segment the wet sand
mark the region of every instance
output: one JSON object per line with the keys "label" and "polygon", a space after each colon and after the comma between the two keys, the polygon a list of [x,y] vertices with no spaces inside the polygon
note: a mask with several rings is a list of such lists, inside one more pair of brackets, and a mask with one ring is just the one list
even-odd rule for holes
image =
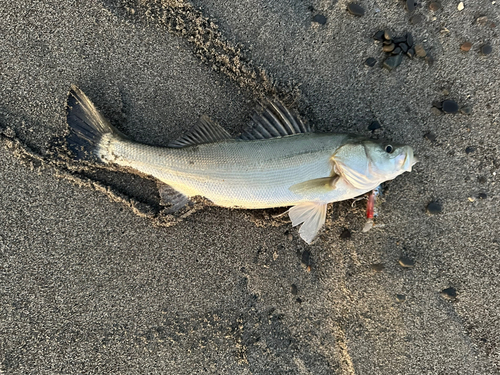
{"label": "wet sand", "polygon": [[[229,374],[492,374],[500,372],[500,303],[496,293],[500,287],[500,214],[498,209],[500,161],[500,74],[498,32],[499,6],[488,1],[466,2],[461,12],[455,3],[444,2],[441,10],[432,13],[426,1],[416,11],[426,19],[413,26],[402,2],[360,3],[367,12],[360,19],[346,12],[346,2],[277,2],[174,1],[18,1],[0,7],[1,52],[0,65],[0,370],[6,374],[112,373]],[[375,136],[413,145],[420,161],[413,170],[386,184],[379,220],[384,226],[363,234],[364,201],[331,204],[324,232],[316,243],[308,247],[287,220],[271,218],[278,210],[229,210],[199,203],[197,210],[181,218],[164,217],[154,181],[122,171],[81,166],[64,159],[60,143],[66,132],[65,105],[70,84],[77,84],[116,127],[139,142],[165,146],[206,114],[236,136],[244,129],[258,100],[270,95],[280,98],[318,131],[351,132],[371,136],[368,126],[376,118],[382,126]],[[385,55],[371,37],[378,29],[391,28],[396,36],[408,32],[437,60],[431,67],[422,59],[405,59],[392,73],[380,67]],[[438,115],[431,113],[432,102],[446,99],[472,106],[472,114]],[[440,214],[429,215],[425,207],[434,200],[444,208]],[[481,57],[478,49],[486,42],[493,46],[493,54]],[[413,268],[403,268],[398,261],[404,255],[416,262]],[[448,288],[456,289],[456,298],[445,298],[441,292]],[[368,56],[379,60],[373,69],[363,65]],[[465,40],[474,43],[468,54],[459,49]],[[316,14],[327,16],[326,25],[312,22]],[[488,24],[477,24],[478,16],[488,16]],[[433,142],[423,136],[430,132],[436,136]],[[352,237],[339,238],[346,228]]]}

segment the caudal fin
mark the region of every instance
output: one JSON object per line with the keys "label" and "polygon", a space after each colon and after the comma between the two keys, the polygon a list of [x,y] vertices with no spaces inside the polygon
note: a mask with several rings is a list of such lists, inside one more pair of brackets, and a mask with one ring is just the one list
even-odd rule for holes
{"label": "caudal fin", "polygon": [[70,132],[66,139],[69,148],[73,153],[76,159],[83,160],[87,160],[96,162],[101,161],[97,151],[98,151],[102,137],[107,134],[112,134],[123,137],[99,112],[87,96],[76,86],[72,85],[68,96],[67,107],[67,121]]}

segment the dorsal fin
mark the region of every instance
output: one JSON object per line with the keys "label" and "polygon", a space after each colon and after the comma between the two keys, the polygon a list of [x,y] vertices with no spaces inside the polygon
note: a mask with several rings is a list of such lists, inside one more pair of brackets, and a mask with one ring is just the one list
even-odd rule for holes
{"label": "dorsal fin", "polygon": [[203,115],[200,119],[198,124],[197,124],[189,131],[178,139],[168,145],[169,147],[178,148],[200,144],[216,142],[222,140],[232,138],[226,130],[219,125],[215,123],[207,116]]}
{"label": "dorsal fin", "polygon": [[243,140],[251,140],[264,139],[304,133],[307,133],[311,131],[310,127],[302,122],[299,118],[294,115],[278,101],[272,101],[268,101],[260,104],[256,112],[252,117],[254,124],[244,131],[239,138]]}

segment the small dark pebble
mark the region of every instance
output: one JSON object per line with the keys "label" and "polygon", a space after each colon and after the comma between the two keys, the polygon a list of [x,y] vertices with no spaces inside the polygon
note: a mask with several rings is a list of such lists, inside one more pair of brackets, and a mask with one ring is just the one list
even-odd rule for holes
{"label": "small dark pebble", "polygon": [[478,178],[478,182],[482,184],[486,183],[487,182],[487,178],[483,176],[479,176]]}
{"label": "small dark pebble", "polygon": [[442,102],[442,108],[443,112],[451,114],[457,113],[459,108],[458,104],[453,100],[446,100]]}
{"label": "small dark pebble", "polygon": [[436,1],[434,1],[429,4],[429,9],[433,11],[434,12],[440,9],[441,9],[441,4],[440,4]]}
{"label": "small dark pebble", "polygon": [[296,300],[297,303],[301,304],[302,302],[302,300],[299,296]]}
{"label": "small dark pebble", "polygon": [[384,30],[380,30],[376,32],[373,37],[374,40],[382,42],[384,39]]}
{"label": "small dark pebble", "polygon": [[324,15],[318,14],[313,17],[313,22],[319,23],[321,25],[325,25],[327,21],[327,19]]}
{"label": "small dark pebble", "polygon": [[476,148],[472,146],[467,146],[465,150],[466,154],[468,154],[472,153],[476,151]]}
{"label": "small dark pebble", "polygon": [[460,47],[461,50],[465,52],[467,52],[471,49],[473,44],[470,42],[464,42]]}
{"label": "small dark pebble", "polygon": [[381,124],[377,121],[376,120],[372,121],[368,127],[368,130],[372,131],[372,132],[376,130],[381,128]]}
{"label": "small dark pebble", "polygon": [[424,19],[423,15],[417,14],[413,16],[409,20],[411,24],[414,25],[421,23]]}
{"label": "small dark pebble", "polygon": [[415,10],[415,4],[414,0],[406,0],[406,7],[407,11],[411,13],[412,12]]}
{"label": "small dark pebble", "polygon": [[401,43],[405,43],[406,41],[406,36],[401,36],[403,37],[394,37],[392,40],[393,42],[397,44]]}
{"label": "small dark pebble", "polygon": [[487,194],[485,193],[479,193],[478,195],[478,199],[485,199],[487,198]]}
{"label": "small dark pebble", "polygon": [[375,65],[377,61],[375,58],[371,57],[367,59],[366,58],[365,64],[366,66],[371,67],[375,66]]}
{"label": "small dark pebble", "polygon": [[408,47],[406,43],[400,43],[399,46],[400,49],[401,47],[402,52],[405,53],[408,51]]}
{"label": "small dark pebble", "polygon": [[452,300],[456,299],[457,293],[456,289],[452,287],[450,287],[441,291],[441,295],[442,297],[447,299]]}
{"label": "small dark pebble", "polygon": [[349,3],[347,7],[348,11],[352,14],[358,16],[362,16],[365,14],[365,10],[359,5],[355,3]]}
{"label": "small dark pebble", "polygon": [[487,55],[491,54],[492,50],[492,47],[490,45],[486,44],[481,47],[481,54],[486,56]]}
{"label": "small dark pebble", "polygon": [[436,11],[440,9],[441,8],[441,4],[437,2],[431,2],[429,6],[429,9],[432,11]]}
{"label": "small dark pebble", "polygon": [[297,295],[298,294],[298,290],[296,285],[294,284],[292,284],[291,287],[291,292],[293,295]]}
{"label": "small dark pebble", "polygon": [[443,113],[440,109],[436,107],[432,107],[431,109],[431,113],[436,116],[439,116],[443,114]]}
{"label": "small dark pebble", "polygon": [[470,106],[463,106],[465,107],[461,107],[460,110],[461,113],[466,115],[470,115],[472,112],[472,107]]}
{"label": "small dark pebble", "polygon": [[437,202],[433,201],[428,204],[426,209],[428,213],[433,214],[437,214],[442,212],[442,208],[440,204]]}
{"label": "small dark pebble", "polygon": [[399,302],[404,302],[406,300],[406,296],[401,294],[397,294],[396,296],[396,300]]}
{"label": "small dark pebble", "polygon": [[434,133],[430,132],[428,132],[424,135],[424,139],[425,138],[430,141],[433,142],[435,142],[437,138],[437,137]]}
{"label": "small dark pebble", "polygon": [[414,57],[415,53],[415,51],[413,47],[411,48],[409,48],[406,54],[407,54],[408,57],[412,59]]}
{"label": "small dark pebble", "polygon": [[385,267],[384,264],[380,263],[376,263],[378,264],[373,264],[370,266],[373,271],[377,272],[381,272],[383,271]]}
{"label": "small dark pebble", "polygon": [[428,55],[425,58],[425,60],[429,66],[432,66],[434,64],[435,60],[432,56]]}
{"label": "small dark pebble", "polygon": [[340,235],[340,238],[343,239],[350,239],[351,237],[351,232],[347,229],[343,229],[343,230]]}
{"label": "small dark pebble", "polygon": [[396,44],[392,43],[388,45],[384,45],[383,47],[383,51],[388,53],[393,51],[395,49],[395,45]]}
{"label": "small dark pebble", "polygon": [[392,52],[393,55],[397,55],[397,54],[401,53],[401,49],[400,47],[396,47]]}
{"label": "small dark pebble", "polygon": [[411,48],[413,46],[414,42],[413,37],[411,33],[407,33],[406,38],[407,45]]}
{"label": "small dark pebble", "polygon": [[388,58],[384,61],[383,66],[390,71],[394,69],[400,65],[402,61],[402,54],[398,54],[400,55],[394,55]]}
{"label": "small dark pebble", "polygon": [[391,40],[392,38],[392,34],[390,30],[385,30],[384,33],[384,38],[387,40]]}
{"label": "small dark pebble", "polygon": [[415,262],[411,259],[405,256],[401,256],[398,261],[401,266],[405,268],[413,268],[415,264]]}
{"label": "small dark pebble", "polygon": [[304,265],[309,266],[310,264],[310,259],[311,255],[310,251],[306,250],[302,253],[301,260],[301,261]]}

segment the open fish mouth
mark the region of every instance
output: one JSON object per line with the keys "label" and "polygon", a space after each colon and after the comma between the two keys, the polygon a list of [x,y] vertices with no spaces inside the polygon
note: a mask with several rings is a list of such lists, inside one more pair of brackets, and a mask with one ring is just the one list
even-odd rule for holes
{"label": "open fish mouth", "polygon": [[413,149],[411,147],[407,147],[407,149],[405,159],[402,166],[402,170],[410,172],[411,171],[413,166],[418,162],[418,160],[414,155]]}

